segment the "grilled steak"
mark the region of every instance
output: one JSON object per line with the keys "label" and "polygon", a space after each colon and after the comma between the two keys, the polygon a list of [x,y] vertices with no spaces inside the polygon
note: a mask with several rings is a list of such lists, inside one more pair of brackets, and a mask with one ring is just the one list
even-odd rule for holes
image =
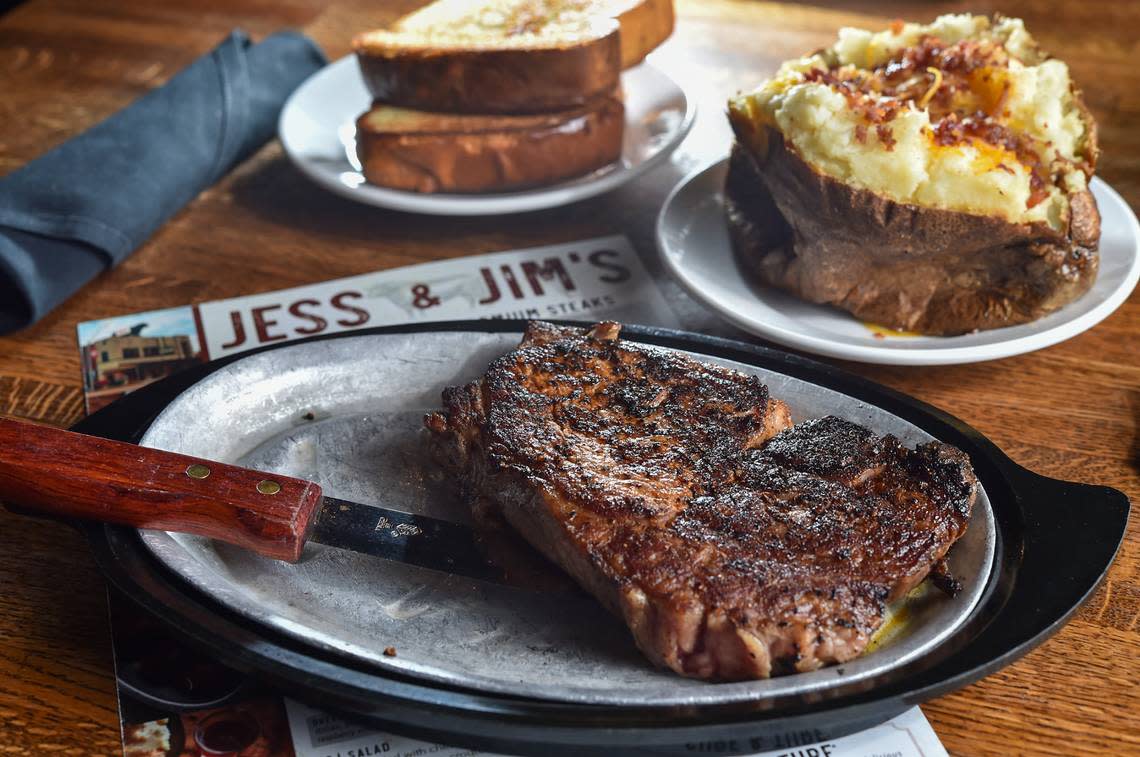
{"label": "grilled steak", "polygon": [[966,528],[977,485],[965,455],[951,446],[933,442],[910,451],[894,440],[832,416],[791,426],[788,410],[757,378],[660,350],[619,342],[617,324],[602,323],[585,332],[533,322],[518,349],[493,362],[481,380],[444,391],[444,410],[426,417],[440,460],[456,475],[470,500],[495,503],[511,526],[627,623],[640,649],[652,660],[687,676],[723,680],[746,679],[812,669],[858,656],[881,621],[886,604],[920,582]]}

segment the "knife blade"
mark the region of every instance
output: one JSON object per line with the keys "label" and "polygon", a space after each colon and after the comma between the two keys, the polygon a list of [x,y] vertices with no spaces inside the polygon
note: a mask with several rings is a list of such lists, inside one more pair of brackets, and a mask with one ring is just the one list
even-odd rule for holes
{"label": "knife blade", "polygon": [[502,572],[484,559],[472,530],[465,525],[416,514],[324,496],[320,486],[306,480],[249,469],[209,460],[9,419],[0,419],[0,501],[29,513],[201,535],[229,543],[275,559],[297,562],[309,540],[366,554],[487,581],[503,582]]}
{"label": "knife blade", "polygon": [[422,515],[325,496],[309,535],[310,541],[435,570],[493,582],[503,582],[502,571],[487,562],[478,546],[474,532],[466,525]]}

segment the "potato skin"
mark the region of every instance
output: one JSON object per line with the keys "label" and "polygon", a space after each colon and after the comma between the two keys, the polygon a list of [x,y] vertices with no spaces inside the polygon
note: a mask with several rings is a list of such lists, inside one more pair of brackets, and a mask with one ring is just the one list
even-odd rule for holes
{"label": "potato skin", "polygon": [[736,254],[746,273],[760,282],[793,292],[812,302],[835,305],[870,323],[932,335],[953,335],[1031,322],[1082,296],[1091,286],[1097,274],[1100,220],[1094,197],[1086,190],[1070,196],[1071,214],[1066,233],[1057,232],[1044,223],[1014,224],[1000,218],[900,203],[825,175],[808,165],[772,126],[746,129],[734,122],[739,140],[733,149],[725,191],[726,217]]}

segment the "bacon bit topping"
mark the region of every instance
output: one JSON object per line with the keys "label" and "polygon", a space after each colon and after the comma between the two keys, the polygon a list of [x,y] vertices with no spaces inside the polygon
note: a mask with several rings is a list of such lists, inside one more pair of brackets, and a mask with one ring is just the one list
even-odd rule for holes
{"label": "bacon bit topping", "polygon": [[[976,140],[995,146],[1014,154],[1022,165],[1029,169],[1030,192],[1026,208],[1033,208],[1048,197],[1050,184],[1056,184],[1056,179],[1042,163],[1039,154],[1034,148],[1035,140],[1027,135],[1015,132],[1007,126],[998,123],[984,113],[979,112],[960,120],[956,114],[950,114],[932,128],[932,136],[934,143],[943,146],[961,145]],[[1064,174],[1067,161],[1058,161],[1057,175]],[[999,164],[999,168],[1010,170],[1008,166]]]}
{"label": "bacon bit topping", "polygon": [[[848,66],[824,70],[816,68],[804,73],[805,81],[822,83],[843,95],[851,111],[861,118],[853,137],[865,145],[869,127],[873,126],[881,144],[890,152],[897,142],[889,125],[904,108],[913,106],[928,113],[932,127],[930,135],[935,144],[945,147],[966,145],[978,141],[1009,152],[1029,170],[1030,194],[1026,207],[1031,208],[1048,198],[1051,187],[1074,165],[1083,169],[1083,165],[1055,158],[1052,166],[1041,163],[1046,147],[1028,135],[1015,132],[1001,122],[1009,118],[1010,83],[1005,73],[1009,66],[1010,56],[1001,45],[986,41],[964,40],[948,45],[935,36],[925,34],[916,44],[877,66],[861,70]],[[903,32],[903,22],[892,22],[890,31],[897,35]],[[997,163],[996,168],[1015,175],[1016,171],[1004,163]]]}
{"label": "bacon bit topping", "polygon": [[1049,195],[1049,189],[1045,182],[1037,172],[1033,172],[1030,176],[1030,194],[1027,200],[1026,207],[1031,209],[1047,199]]}
{"label": "bacon bit topping", "polygon": [[906,103],[895,99],[878,100],[862,88],[865,83],[857,72],[853,78],[850,71],[824,70],[813,68],[804,74],[805,81],[822,83],[834,89],[844,96],[852,110],[862,115],[865,120],[873,124],[889,122],[894,119]]}
{"label": "bacon bit topping", "polygon": [[[869,72],[871,78],[879,80],[876,90],[887,96],[918,103],[923,108],[930,107],[932,121],[957,109],[962,98],[986,100],[985,96],[995,85],[981,86],[981,79],[992,78],[989,71],[1007,68],[1009,60],[1007,53],[1000,46],[971,40],[964,40],[948,46],[936,37],[926,35],[918,43],[891,60]],[[937,70],[935,87],[931,88],[928,79],[919,73]]]}
{"label": "bacon bit topping", "polygon": [[892,151],[897,141],[893,136],[892,130],[888,126],[881,124],[876,127],[876,133],[879,139],[879,140],[887,151]]}
{"label": "bacon bit topping", "polygon": [[918,109],[925,109],[928,105],[935,94],[941,86],[943,81],[943,75],[940,69],[932,67],[927,67],[926,71],[933,75],[934,80],[931,86],[918,102]]}

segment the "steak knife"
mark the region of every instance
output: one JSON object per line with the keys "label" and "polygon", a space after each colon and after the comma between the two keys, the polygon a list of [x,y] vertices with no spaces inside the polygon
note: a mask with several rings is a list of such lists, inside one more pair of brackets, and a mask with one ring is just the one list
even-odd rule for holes
{"label": "steak knife", "polygon": [[411,513],[324,496],[318,483],[20,421],[0,418],[0,501],[29,513],[199,535],[232,544],[278,560],[298,562],[308,540],[454,574],[497,582],[504,580],[501,571],[486,561],[470,528],[460,524]]}

